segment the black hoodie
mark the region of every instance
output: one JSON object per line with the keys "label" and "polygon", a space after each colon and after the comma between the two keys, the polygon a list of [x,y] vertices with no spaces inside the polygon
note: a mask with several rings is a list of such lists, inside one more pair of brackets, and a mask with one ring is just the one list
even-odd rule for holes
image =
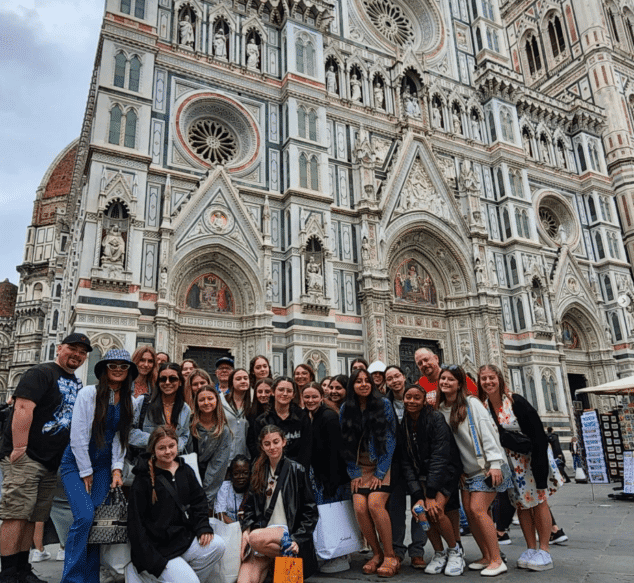
{"label": "black hoodie", "polygon": [[[155,466],[155,488],[158,500],[152,505],[152,485],[148,466],[149,454],[144,454],[139,459],[134,471],[135,476],[130,493],[128,511],[128,532],[131,548],[131,560],[138,572],[146,571],[158,578],[166,567],[168,561],[184,554],[192,543],[194,538],[213,531],[209,523],[206,496],[193,471],[181,458],[177,458],[179,465],[174,475]],[[187,511],[187,518],[158,476],[164,476],[177,493],[181,504]]]}

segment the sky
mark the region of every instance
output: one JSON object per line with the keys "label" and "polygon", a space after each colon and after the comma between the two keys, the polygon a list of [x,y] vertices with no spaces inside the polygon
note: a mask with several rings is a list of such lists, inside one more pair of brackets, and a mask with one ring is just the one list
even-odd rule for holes
{"label": "sky", "polygon": [[105,2],[101,0],[0,0],[0,279],[18,283],[19,275],[15,267],[22,262],[26,231],[31,219],[35,192],[48,168],[62,149],[79,136],[85,108]]}

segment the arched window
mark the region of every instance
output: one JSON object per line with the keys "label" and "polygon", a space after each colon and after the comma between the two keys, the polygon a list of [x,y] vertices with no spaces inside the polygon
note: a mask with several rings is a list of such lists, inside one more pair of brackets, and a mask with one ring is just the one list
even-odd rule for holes
{"label": "arched window", "polygon": [[319,176],[318,161],[316,156],[312,156],[310,163],[310,176],[311,188],[314,190],[319,190]]}
{"label": "arched window", "polygon": [[119,106],[115,105],[112,109],[110,113],[110,122],[109,139],[109,143],[118,145],[120,141],[121,125],[122,112]]}
{"label": "arched window", "polygon": [[306,44],[305,51],[306,69],[306,73],[311,76],[315,76],[315,51],[313,46],[310,42]]}
{"label": "arched window", "polygon": [[538,407],[536,391],[535,383],[533,377],[529,377],[528,385],[529,387],[528,394],[527,396],[529,401],[534,408]]}
{"label": "arched window", "polygon": [[587,166],[585,157],[582,145],[578,143],[577,149],[578,159],[579,157],[580,168],[581,172],[585,172],[587,170]]}
{"label": "arched window", "polygon": [[616,43],[620,43],[620,40],[617,27],[616,19],[612,8],[608,8],[608,18],[610,25],[610,29],[612,33],[614,39]]}
{"label": "arched window", "polygon": [[505,188],[504,184],[503,175],[501,168],[497,168],[497,176],[498,188],[500,195],[500,197],[504,197],[506,193],[505,192]]}
{"label": "arched window", "polygon": [[125,81],[125,73],[127,61],[125,54],[120,51],[115,57],[114,84],[114,86],[123,88]]}
{"label": "arched window", "polygon": [[141,61],[137,56],[133,56],[130,62],[130,67],[128,89],[131,91],[139,92],[140,79]]}
{"label": "arched window", "polygon": [[317,115],[314,109],[310,109],[308,118],[309,124],[309,139],[313,141],[317,141]]}
{"label": "arched window", "polygon": [[616,234],[612,234],[613,243],[614,251],[614,256],[616,259],[620,259],[621,257],[620,253],[619,240]]}
{"label": "arched window", "polygon": [[43,295],[43,287],[41,283],[36,283],[33,287],[33,294],[32,298],[34,301],[41,300]]}
{"label": "arched window", "polygon": [[596,209],[595,202],[592,196],[590,196],[588,200],[588,204],[590,213],[590,217],[592,222],[596,222],[597,220],[597,214]]}
{"label": "arched window", "polygon": [[523,231],[521,219],[521,215],[520,210],[516,208],[515,211],[515,215],[516,227],[518,235],[518,236],[522,237],[524,236]]}
{"label": "arched window", "polygon": [[137,116],[136,112],[131,108],[126,114],[125,133],[124,142],[124,146],[130,148],[135,148],[135,143],[137,120]]}
{"label": "arched window", "polygon": [[48,359],[50,361],[56,360],[55,359],[55,344],[51,344],[49,348]]}
{"label": "arched window", "polygon": [[512,237],[512,232],[510,223],[510,219],[508,209],[504,208],[502,216],[503,216],[503,222],[505,233],[505,238],[508,239]]}
{"label": "arched window", "polygon": [[510,260],[510,265],[511,275],[512,285],[518,285],[519,281],[516,258],[513,255]]}
{"label": "arched window", "polygon": [[602,238],[600,233],[598,232],[596,233],[595,234],[595,239],[597,250],[597,254],[599,259],[604,259],[605,257],[605,252]]}
{"label": "arched window", "polygon": [[472,0],[471,7],[472,5],[472,9],[473,19],[475,19],[478,15],[477,0]]}
{"label": "arched window", "polygon": [[523,331],[526,327],[526,324],[523,305],[521,298],[516,298],[516,306],[518,321],[518,329]]}
{"label": "arched window", "polygon": [[61,297],[61,284],[59,284],[56,286],[56,290],[55,297]]}
{"label": "arched window", "polygon": [[304,65],[304,46],[300,38],[298,38],[295,45],[296,49],[296,68],[299,73],[304,73],[305,70]]}
{"label": "arched window", "polygon": [[614,332],[615,341],[622,341],[623,338],[620,324],[618,316],[616,313],[612,313],[612,325]]}
{"label": "arched window", "polygon": [[298,107],[298,132],[300,137],[306,138],[306,112],[304,107]]}
{"label": "arched window", "polygon": [[494,117],[492,112],[488,112],[488,121],[491,138],[492,143],[493,142],[497,141],[497,137]]}
{"label": "arched window", "polygon": [[561,22],[558,16],[554,16],[548,24],[548,34],[552,53],[555,58],[564,53],[566,48],[564,35]]}
{"label": "arched window", "polygon": [[522,210],[522,221],[524,228],[524,235],[526,238],[530,238],[530,232],[528,219],[528,215],[526,210]]}
{"label": "arched window", "polygon": [[535,36],[532,34],[527,37],[525,44],[525,50],[529,68],[530,75],[533,76],[542,69],[542,63],[537,40]]}
{"label": "arched window", "polygon": [[609,275],[605,275],[604,278],[604,282],[606,293],[606,300],[609,302],[614,300],[614,295],[612,286],[611,281]]}
{"label": "arched window", "polygon": [[566,47],[564,34],[560,18],[557,15],[554,20],[555,24],[555,29],[557,41],[560,53],[565,52]]}
{"label": "arched window", "polygon": [[308,188],[308,164],[306,156],[302,153],[299,158],[300,183],[300,187],[304,188]]}
{"label": "arched window", "polygon": [[481,51],[483,47],[481,31],[478,27],[476,30],[476,40],[478,51]]}
{"label": "arched window", "polygon": [[53,314],[53,316],[51,326],[51,330],[57,330],[58,324],[59,314],[58,310],[55,310]]}

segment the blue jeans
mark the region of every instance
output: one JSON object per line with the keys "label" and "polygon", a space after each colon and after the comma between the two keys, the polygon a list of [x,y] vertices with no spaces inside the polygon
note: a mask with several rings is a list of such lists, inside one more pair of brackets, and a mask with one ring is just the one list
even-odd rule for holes
{"label": "blue jeans", "polygon": [[[407,548],[404,544],[405,534],[407,521],[406,512],[410,515],[409,510],[406,504],[406,486],[404,480],[398,479],[393,483],[393,488],[388,503],[388,510],[392,526],[392,541],[395,554],[399,557],[403,558],[407,552],[411,558],[416,557],[424,557],[424,547],[427,541],[427,535],[418,522],[412,516],[410,520],[410,525],[412,541]],[[394,472],[391,477],[394,479]]]}

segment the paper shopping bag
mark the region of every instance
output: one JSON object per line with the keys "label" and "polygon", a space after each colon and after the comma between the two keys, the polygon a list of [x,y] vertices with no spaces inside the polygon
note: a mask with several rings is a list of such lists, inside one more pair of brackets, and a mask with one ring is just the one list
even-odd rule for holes
{"label": "paper shopping bag", "polygon": [[275,562],[273,583],[303,583],[303,564],[301,558],[291,557],[276,557]]}

